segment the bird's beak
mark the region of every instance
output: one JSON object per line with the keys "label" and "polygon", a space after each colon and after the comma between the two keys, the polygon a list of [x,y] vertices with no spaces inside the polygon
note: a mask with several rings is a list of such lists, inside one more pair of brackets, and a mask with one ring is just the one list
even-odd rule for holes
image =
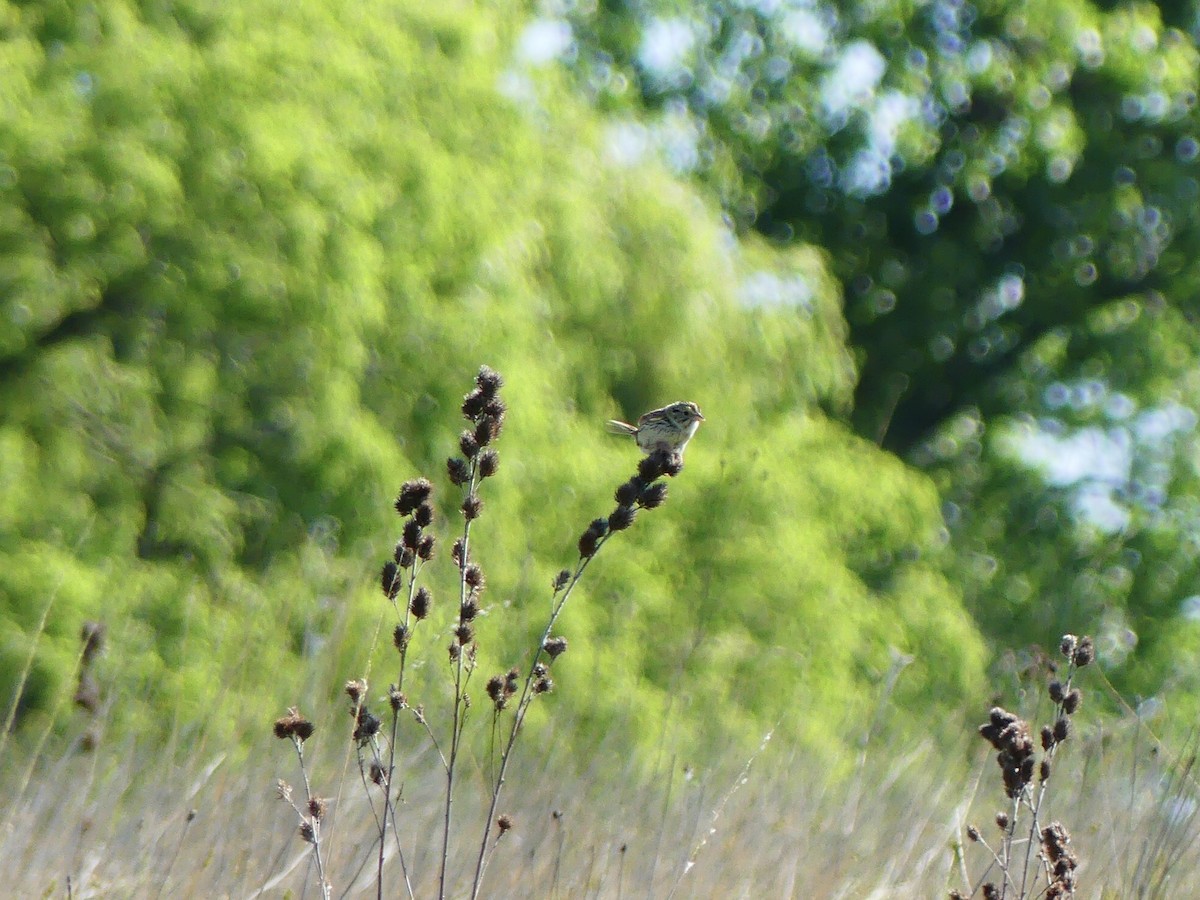
{"label": "bird's beak", "polygon": [[705,417],[701,412],[697,411],[697,414],[700,421],[705,421]]}

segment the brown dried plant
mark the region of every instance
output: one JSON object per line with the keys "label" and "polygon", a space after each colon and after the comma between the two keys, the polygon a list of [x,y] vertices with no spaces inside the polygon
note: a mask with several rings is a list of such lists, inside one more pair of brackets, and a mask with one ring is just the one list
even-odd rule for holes
{"label": "brown dried plant", "polygon": [[[400,539],[380,573],[380,588],[396,615],[391,640],[398,655],[397,677],[387,688],[386,701],[390,714],[386,723],[371,711],[368,680],[359,677],[345,683],[353,725],[351,733],[361,779],[374,817],[376,843],[373,849],[377,898],[393,892],[385,888],[386,848],[394,843],[407,896],[415,897],[410,851],[399,830],[398,808],[404,801],[397,749],[402,721],[410,719],[432,745],[444,782],[437,864],[438,898],[451,892],[451,857],[467,725],[474,705],[469,688],[479,660],[479,623],[487,579],[476,550],[476,529],[486,508],[480,487],[499,471],[500,457],[495,445],[503,429],[507,408],[501,396],[502,376],[484,365],[460,407],[468,426],[459,436],[457,452],[447,460],[446,473],[451,485],[462,494],[458,506],[462,519],[449,554],[456,572],[457,602],[449,628],[450,643],[439,651],[427,640],[419,648],[449,662],[451,692],[443,726],[423,704],[409,701],[405,677],[421,625],[434,611],[432,591],[424,582],[424,568],[435,556],[433,484],[424,477],[405,481],[393,505],[403,520]],[[661,450],[641,458],[636,473],[615,490],[616,508],[606,517],[592,520],[577,541],[578,558],[572,568],[562,570],[551,582],[551,611],[526,664],[489,677],[485,687],[490,714],[487,718],[497,752],[480,806],[486,805],[477,852],[473,856],[470,897],[479,897],[486,868],[501,840],[516,827],[513,816],[498,811],[506,777],[532,703],[555,688],[550,667],[568,650],[568,638],[555,632],[566,605],[591,562],[614,535],[631,527],[640,512],[659,508],[668,496],[665,478],[678,475],[683,465],[681,453]],[[321,816],[315,814],[302,748],[312,729],[302,737],[289,725],[297,715],[294,710],[276,723],[276,735],[292,739],[301,766],[308,804],[292,804],[301,820],[301,837],[310,843],[324,897],[331,890],[322,853]],[[292,790],[281,782],[280,794],[290,800]]]}
{"label": "brown dried plant", "polygon": [[[963,866],[962,873],[965,890],[950,890],[950,900],[981,896],[987,900],[1024,900],[1031,897],[1060,898],[1074,897],[1077,889],[1076,871],[1078,864],[1067,829],[1060,822],[1043,823],[1044,804],[1059,749],[1072,733],[1072,717],[1082,705],[1082,691],[1073,685],[1079,670],[1094,662],[1095,650],[1092,638],[1066,634],[1058,646],[1067,663],[1065,677],[1057,677],[1058,664],[1051,664],[1052,677],[1046,690],[1053,705],[1053,722],[1042,727],[1036,740],[1029,722],[998,706],[991,709],[988,722],[979,727],[979,734],[994,747],[1008,806],[993,817],[1000,834],[995,846],[975,824],[967,827],[967,840],[983,847],[990,859],[982,876],[972,885]],[[1036,861],[1032,852],[1038,847]]]}

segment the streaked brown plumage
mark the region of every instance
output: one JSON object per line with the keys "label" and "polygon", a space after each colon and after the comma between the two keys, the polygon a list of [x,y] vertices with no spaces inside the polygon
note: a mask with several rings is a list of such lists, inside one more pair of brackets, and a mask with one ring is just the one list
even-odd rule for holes
{"label": "streaked brown plumage", "polygon": [[646,413],[640,417],[636,426],[617,420],[609,420],[608,429],[614,433],[633,436],[640,449],[647,454],[659,451],[675,453],[682,457],[685,447],[705,418],[696,403],[688,401],[680,401]]}

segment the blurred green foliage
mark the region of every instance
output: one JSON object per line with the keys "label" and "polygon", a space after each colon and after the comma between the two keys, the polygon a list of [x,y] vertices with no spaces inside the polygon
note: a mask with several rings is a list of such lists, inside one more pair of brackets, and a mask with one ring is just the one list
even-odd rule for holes
{"label": "blurred green foliage", "polygon": [[938,484],[953,539],[954,575],[985,634],[999,647],[1044,643],[1066,630],[1093,631],[1116,681],[1131,693],[1199,692],[1196,478],[1200,286],[1198,4],[1100,3],[1079,0],[944,0],[860,4],[763,0],[629,0],[619,3],[541,3],[539,22],[565,24],[571,37],[558,57],[593,104],[708,189],[742,234],[758,233],[780,245],[820,246],[845,292],[846,321],[859,375],[849,421],[858,432],[929,472]]}
{"label": "blurred green foliage", "polygon": [[[838,285],[826,254],[801,243],[784,248],[729,232],[716,205],[655,162],[615,154],[602,121],[554,71],[532,72],[511,50],[525,11],[519,4],[386,2],[60,3],[0,6],[0,483],[0,684],[10,693],[34,645],[34,666],[21,702],[26,721],[62,714],[71,692],[83,620],[106,622],[110,648],[100,667],[115,728],[184,733],[197,726],[262,729],[285,703],[321,704],[368,667],[380,692],[395,663],[376,575],[396,536],[389,499],[404,479],[424,472],[437,482],[447,532],[459,526],[443,463],[456,444],[458,401],[482,361],[505,373],[511,412],[475,542],[493,610],[479,625],[483,666],[506,667],[526,652],[545,613],[551,575],[575,558],[575,538],[635,466],[635,448],[603,434],[602,420],[687,397],[709,417],[667,502],[606,547],[562,623],[572,649],[556,666],[557,693],[544,708],[568,705],[586,735],[623,727],[648,750],[659,741],[697,754],[728,739],[754,745],[771,724],[828,754],[861,736],[898,660],[914,659],[897,687],[901,730],[980,695],[984,649],[950,581],[934,484],[839,422],[851,409],[855,381]],[[432,571],[435,608],[422,690],[442,691],[451,568],[445,543]]]}

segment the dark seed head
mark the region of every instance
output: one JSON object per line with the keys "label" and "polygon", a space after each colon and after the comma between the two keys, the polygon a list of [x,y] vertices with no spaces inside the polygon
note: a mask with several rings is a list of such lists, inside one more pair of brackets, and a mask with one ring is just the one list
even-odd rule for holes
{"label": "dark seed head", "polygon": [[285,716],[275,721],[274,726],[274,733],[277,738],[295,738],[301,742],[306,740],[316,731],[313,723],[299,714],[296,708],[290,708]]}
{"label": "dark seed head", "polygon": [[634,521],[636,514],[635,508],[631,506],[617,506],[610,515],[608,520],[609,528],[613,531],[619,531],[628,528]]}
{"label": "dark seed head", "polygon": [[983,738],[989,741],[997,750],[1004,749],[1004,738],[1009,728],[1020,721],[1017,716],[1000,707],[993,707],[989,714],[989,722],[979,727],[978,731]]}
{"label": "dark seed head", "polygon": [[393,643],[397,650],[403,651],[407,646],[410,638],[410,634],[408,628],[402,624],[397,624],[393,631]]}
{"label": "dark seed head", "polygon": [[499,420],[484,415],[477,423],[473,432],[472,436],[478,447],[485,447],[498,435],[499,429]]}
{"label": "dark seed head", "polygon": [[503,701],[505,696],[504,687],[505,682],[503,676],[495,675],[488,679],[486,686],[486,692],[490,699],[495,703],[499,703]]}
{"label": "dark seed head", "polygon": [[1041,728],[1040,734],[1041,740],[1041,745],[1043,750],[1049,750],[1056,743],[1054,735],[1054,730],[1050,725],[1046,725]]}
{"label": "dark seed head", "polygon": [[483,502],[476,494],[470,494],[463,502],[461,507],[464,517],[468,520],[473,520],[479,517],[483,506]]}
{"label": "dark seed head", "polygon": [[470,480],[470,471],[467,463],[464,459],[457,457],[452,457],[447,460],[447,470],[450,481],[455,485],[459,486],[467,484]]}
{"label": "dark seed head", "polygon": [[506,403],[497,396],[487,401],[484,406],[482,417],[493,420],[493,439],[498,435],[507,411]]}
{"label": "dark seed head", "polygon": [[1066,740],[1070,733],[1070,721],[1065,715],[1057,719],[1055,723],[1053,732],[1056,742],[1060,743]]}
{"label": "dark seed head", "polygon": [[665,501],[668,491],[668,485],[660,480],[649,485],[642,490],[638,499],[639,504],[646,509],[654,509],[661,505]]}
{"label": "dark seed head", "polygon": [[682,459],[679,454],[660,450],[649,454],[640,461],[638,473],[645,482],[652,482],[663,475],[674,477],[682,470]]}
{"label": "dark seed head", "polygon": [[456,640],[460,645],[465,645],[471,642],[474,636],[473,627],[466,623],[458,625],[454,632]]}
{"label": "dark seed head", "polygon": [[1042,830],[1041,835],[1043,848],[1050,863],[1056,863],[1065,857],[1072,856],[1069,846],[1071,842],[1071,836],[1065,827],[1058,822],[1053,822]]}
{"label": "dark seed head", "polygon": [[1092,663],[1095,658],[1095,648],[1092,639],[1087,636],[1081,638],[1073,656],[1073,661],[1076,667],[1082,668]]}
{"label": "dark seed head", "polygon": [[405,548],[415,551],[419,544],[422,533],[421,527],[415,519],[410,519],[404,523],[403,534],[403,543]]}
{"label": "dark seed head", "polygon": [[499,463],[499,457],[496,450],[490,448],[485,450],[480,454],[478,462],[478,470],[481,478],[487,478],[492,476],[497,472]]}
{"label": "dark seed head", "polygon": [[427,503],[421,503],[414,512],[414,519],[421,528],[427,527],[432,523],[434,514],[433,507]]}
{"label": "dark seed head", "polygon": [[473,589],[480,589],[485,585],[486,580],[481,568],[477,564],[469,563],[463,571],[463,578],[466,584]]}
{"label": "dark seed head", "polygon": [[416,555],[425,562],[433,558],[435,547],[435,539],[433,535],[426,534],[422,536],[417,548]]}
{"label": "dark seed head", "polygon": [[432,492],[432,485],[426,478],[418,478],[404,483],[395,503],[395,508],[400,515],[405,516],[412,512],[416,507],[427,500]]}
{"label": "dark seed head", "polygon": [[355,679],[347,682],[344,688],[345,692],[353,704],[358,704],[364,701],[367,693],[368,686],[366,681],[362,679]]}
{"label": "dark seed head", "polygon": [[1074,688],[1063,698],[1063,708],[1065,713],[1072,716],[1079,708],[1082,701],[1082,696],[1081,692],[1078,688]]}
{"label": "dark seed head", "polygon": [[393,600],[398,594],[400,587],[400,580],[399,570],[395,562],[389,561],[383,565],[381,576],[381,585],[384,595]]}
{"label": "dark seed head", "polygon": [[485,398],[490,399],[495,396],[503,384],[503,379],[501,375],[493,369],[486,365],[482,365],[476,377],[476,384],[479,391]]}
{"label": "dark seed head", "polygon": [[472,421],[481,414],[486,401],[486,399],[481,391],[476,389],[464,396],[463,402],[461,408],[462,413],[465,418]]}
{"label": "dark seed head", "polygon": [[1029,756],[1022,760],[1019,770],[1019,775],[1018,784],[1015,791],[1010,796],[1014,797],[1019,795],[1021,787],[1028,784],[1032,781],[1035,761],[1034,756]]}
{"label": "dark seed head", "polygon": [[472,431],[464,431],[460,436],[459,443],[460,449],[463,455],[468,459],[474,458],[479,451],[480,445]]}
{"label": "dark seed head", "polygon": [[545,641],[544,648],[546,653],[552,660],[555,659],[567,650],[568,642],[565,637],[550,637]]}
{"label": "dark seed head", "polygon": [[643,485],[639,478],[635,477],[620,485],[615,492],[615,499],[618,504],[624,506],[631,506],[637,501],[643,488]]}
{"label": "dark seed head", "polygon": [[638,475],[643,481],[648,483],[653,481],[665,474],[665,464],[669,455],[662,452],[654,452],[641,459],[638,466]]}
{"label": "dark seed head", "polygon": [[356,719],[356,726],[353,733],[353,738],[360,742],[366,742],[380,731],[382,725],[381,720],[366,709],[361,708]]}
{"label": "dark seed head", "polygon": [[591,557],[597,550],[600,536],[592,530],[588,529],[581,536],[578,542],[579,555],[584,558]]}
{"label": "dark seed head", "polygon": [[413,616],[419,620],[423,619],[428,615],[431,604],[431,595],[427,587],[423,585],[417,589],[412,598],[410,606],[410,610]]}

